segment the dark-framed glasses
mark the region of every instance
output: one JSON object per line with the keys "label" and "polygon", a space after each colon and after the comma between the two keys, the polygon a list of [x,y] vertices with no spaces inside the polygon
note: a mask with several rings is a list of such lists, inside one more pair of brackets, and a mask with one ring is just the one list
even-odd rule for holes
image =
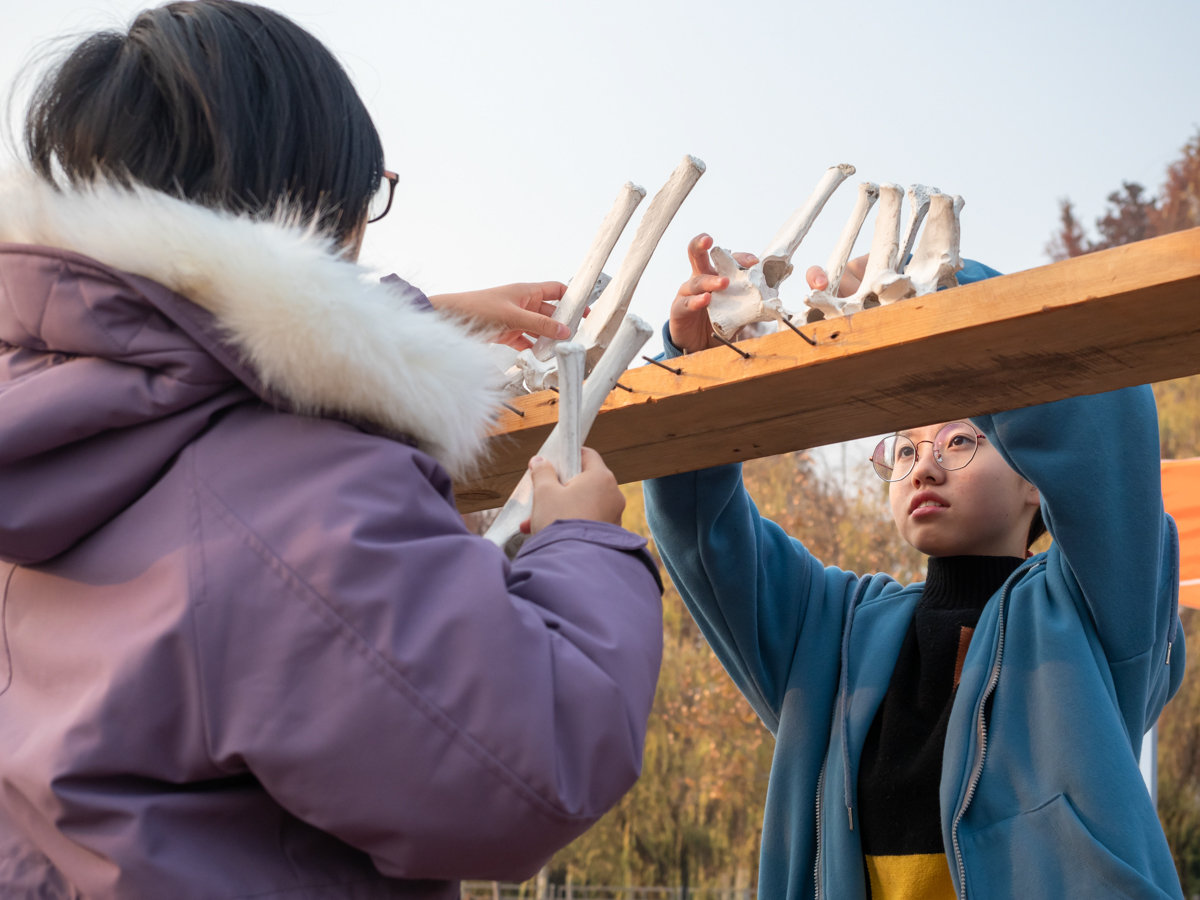
{"label": "dark-framed glasses", "polygon": [[383,218],[390,210],[393,200],[398,177],[397,173],[387,170],[383,170],[380,184],[370,201],[368,208],[368,224],[375,222]]}
{"label": "dark-framed glasses", "polygon": [[939,429],[932,441],[924,440],[915,442],[905,435],[899,434],[888,436],[879,442],[870,458],[875,473],[886,482],[900,481],[911,473],[917,462],[920,444],[931,444],[934,461],[945,470],[961,469],[970,463],[976,454],[980,441],[985,437],[975,428],[966,422],[951,422]]}

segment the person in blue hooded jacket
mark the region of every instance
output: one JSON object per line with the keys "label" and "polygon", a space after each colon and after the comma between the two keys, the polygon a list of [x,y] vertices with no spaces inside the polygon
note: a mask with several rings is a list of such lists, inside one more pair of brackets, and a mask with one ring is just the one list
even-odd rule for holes
{"label": "person in blue hooded jacket", "polygon": [[[1143,737],[1183,678],[1184,646],[1178,615],[1178,538],[1162,504],[1156,410],[1151,390],[1145,386],[898,431],[877,446],[871,464],[889,486],[889,505],[901,537],[930,557],[925,581],[906,585],[885,574],[860,575],[825,566],[754,507],[735,464],[646,481],[647,518],[667,569],[714,651],[776,740],[762,833],[759,897],[780,898],[1139,898],[1182,897],[1172,857],[1137,763]],[[664,334],[668,357],[706,348],[711,331],[706,306],[725,281],[710,264],[711,237],[700,235],[688,245],[693,274],[681,287]],[[958,281],[974,281],[1000,273],[969,261]],[[1054,542],[1034,556],[1029,547],[1046,526]],[[810,285],[823,287],[824,273],[810,269]]]}

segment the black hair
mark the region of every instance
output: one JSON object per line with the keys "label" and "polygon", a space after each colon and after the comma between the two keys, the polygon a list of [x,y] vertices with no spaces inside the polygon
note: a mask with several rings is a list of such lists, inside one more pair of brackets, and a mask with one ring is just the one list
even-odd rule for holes
{"label": "black hair", "polygon": [[1040,506],[1039,506],[1035,513],[1030,526],[1027,539],[1027,549],[1031,547],[1047,530]]}
{"label": "black hair", "polygon": [[286,17],[266,8],[233,0],[190,0],[147,10],[137,16],[127,34],[111,31],[94,34],[75,47],[36,89],[26,118],[24,142],[35,172],[53,183],[60,174],[73,184],[104,176],[126,184],[132,181],[213,208],[266,217],[283,209],[311,221],[342,244],[348,242],[365,220],[369,203],[383,176],[383,153],[377,130],[342,66],[320,42]]}

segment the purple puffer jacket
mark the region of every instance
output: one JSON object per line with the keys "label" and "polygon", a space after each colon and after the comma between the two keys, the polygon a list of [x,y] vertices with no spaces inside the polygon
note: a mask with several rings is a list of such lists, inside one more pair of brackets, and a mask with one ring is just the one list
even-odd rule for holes
{"label": "purple puffer jacket", "polygon": [[453,503],[450,474],[467,471],[479,452],[497,395],[484,384],[496,369],[484,344],[420,304],[416,289],[370,282],[310,233],[218,214],[147,192],[54,193],[23,176],[0,181],[0,592],[0,898],[289,898],[457,897],[456,878],[523,879],[598,818],[636,781],[661,654],[660,585],[640,538],[612,525],[581,521],[556,522],[527,542],[515,561],[465,529]]}

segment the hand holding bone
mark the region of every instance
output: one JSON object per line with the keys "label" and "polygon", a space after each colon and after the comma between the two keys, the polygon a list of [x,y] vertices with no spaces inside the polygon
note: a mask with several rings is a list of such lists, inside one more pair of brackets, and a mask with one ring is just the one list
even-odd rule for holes
{"label": "hand holding bone", "polygon": [[[672,343],[687,354],[714,346],[718,343],[712,336],[713,330],[708,310],[714,292],[725,290],[729,284],[729,278],[719,273],[710,256],[714,241],[708,234],[699,234],[688,243],[687,252],[693,275],[681,285],[670,309],[669,330]],[[733,259],[739,266],[750,267],[759,261],[753,254],[740,252],[732,254]]]}
{"label": "hand holding bone", "polygon": [[432,296],[428,299],[435,309],[451,314],[481,327],[493,342],[509,346],[519,351],[534,346],[527,334],[561,340],[568,336],[570,328],[551,318],[566,289],[565,285],[556,281],[535,283],[519,283],[475,291]]}
{"label": "hand holding bone", "polygon": [[532,483],[532,508],[530,517],[521,524],[520,529],[523,534],[534,534],[558,519],[587,519],[620,525],[625,505],[625,499],[618,486],[616,479],[595,450],[584,446],[582,450],[580,474],[562,484],[549,459],[539,456],[530,460],[529,471]]}

